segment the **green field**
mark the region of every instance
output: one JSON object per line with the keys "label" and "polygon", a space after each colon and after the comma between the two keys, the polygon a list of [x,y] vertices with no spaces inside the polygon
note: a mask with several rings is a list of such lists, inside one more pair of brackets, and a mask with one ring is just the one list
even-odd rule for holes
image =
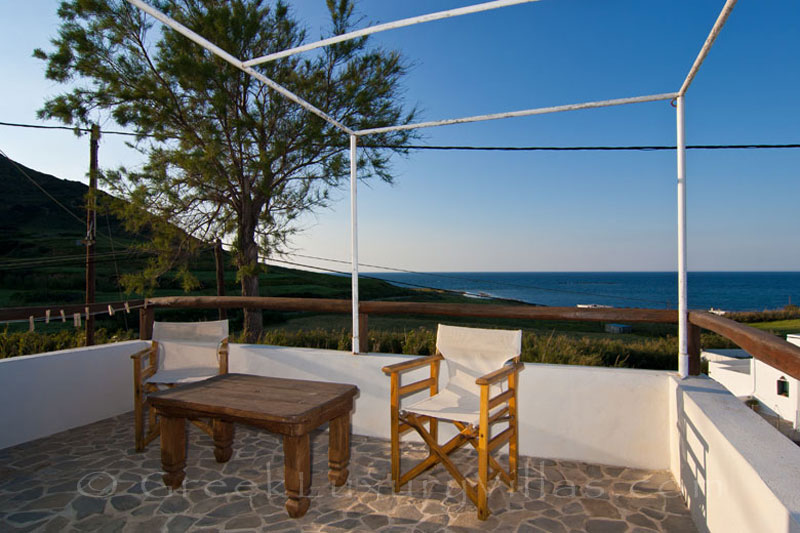
{"label": "green field", "polygon": [[792,333],[800,334],[800,318],[796,319],[792,319],[773,321],[750,323],[749,325],[765,331],[768,331],[776,335],[784,337],[788,334],[794,334]]}

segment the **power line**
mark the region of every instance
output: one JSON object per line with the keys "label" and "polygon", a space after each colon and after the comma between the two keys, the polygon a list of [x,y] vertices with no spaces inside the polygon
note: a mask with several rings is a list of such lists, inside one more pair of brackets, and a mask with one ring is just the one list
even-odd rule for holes
{"label": "power line", "polygon": [[[469,151],[655,151],[676,150],[676,145],[640,145],[606,146],[492,146],[470,145],[403,145],[373,144],[365,143],[362,147],[371,148],[382,148],[406,150]],[[694,150],[728,150],[751,149],[800,149],[800,143],[759,143],[754,144],[687,145],[685,149]],[[90,132],[90,128],[30,124],[5,122],[0,122],[0,126],[17,127],[25,128]],[[101,134],[155,138],[155,135],[138,132],[132,132],[108,130],[101,130]]]}
{"label": "power line", "polygon": [[[471,151],[655,151],[676,150],[676,145],[645,145],[623,146],[482,146],[460,145],[376,145],[364,144],[363,146],[371,148],[386,148],[416,150],[433,150],[446,151],[450,150]],[[702,150],[762,149],[779,149],[800,148],[800,143],[791,143],[787,144],[737,144],[715,145],[687,145],[685,149]]]}
{"label": "power line", "polygon": [[[411,270],[364,263],[359,262],[359,266],[363,266],[385,270],[424,276],[438,277],[460,281],[468,281],[474,283],[497,285],[559,293],[566,293],[623,300],[634,301],[646,303],[668,304],[671,303],[666,301],[613,295],[565,289],[556,289],[531,285],[464,277],[438,273],[425,273]],[[340,260],[302,254],[287,254],[287,255],[337,263],[342,264],[350,264],[349,261]],[[388,280],[380,278],[373,278],[394,283],[396,280]]]}
{"label": "power line", "polygon": [[[389,280],[359,273],[359,277],[361,278],[387,282],[418,288],[438,291],[461,295],[464,293],[455,290],[432,287],[408,282]],[[306,264],[291,261],[272,258],[269,258],[268,261],[276,262],[288,265],[319,270],[325,272],[339,274],[346,277],[352,277],[352,274],[349,272]],[[493,299],[502,299],[500,298],[490,297]],[[528,302],[519,302],[523,304]]]}
{"label": "power line", "polygon": [[46,190],[22,169],[23,168],[13,160],[0,148],[0,154],[10,161],[15,168],[25,177],[39,189],[49,198],[80,223],[83,225],[85,222]]}
{"label": "power line", "polygon": [[[18,127],[34,129],[61,130],[87,132],[91,132],[91,128],[83,128],[75,126],[62,126],[42,125],[4,122],[0,122],[1,126]],[[140,134],[129,132],[106,130],[101,130],[101,134],[103,134],[133,136],[139,136]],[[141,135],[150,137],[152,135]]]}
{"label": "power line", "polygon": [[[7,270],[12,270],[27,269],[31,267],[45,267],[61,265],[65,263],[82,264],[85,262],[85,255],[65,255],[60,256],[41,258],[10,258],[0,263],[0,269]],[[96,262],[106,262],[115,261],[117,257],[144,255],[150,255],[156,253],[149,251],[142,251],[134,249],[111,252],[107,252],[96,254]]]}

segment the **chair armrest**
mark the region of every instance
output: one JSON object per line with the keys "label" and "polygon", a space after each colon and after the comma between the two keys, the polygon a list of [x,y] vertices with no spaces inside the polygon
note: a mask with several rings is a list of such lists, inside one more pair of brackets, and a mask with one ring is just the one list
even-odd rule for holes
{"label": "chair armrest", "polygon": [[443,360],[443,357],[439,354],[430,356],[422,357],[382,367],[382,371],[387,375],[404,371],[424,366],[437,361]]}
{"label": "chair armrest", "polygon": [[515,362],[510,365],[505,365],[501,368],[476,379],[476,385],[490,385],[508,378],[512,374],[517,373],[525,368],[522,362]]}
{"label": "chair armrest", "polygon": [[152,347],[148,347],[148,348],[143,349],[138,352],[135,353],[130,356],[131,359],[141,361],[142,358],[149,355],[151,351]]}

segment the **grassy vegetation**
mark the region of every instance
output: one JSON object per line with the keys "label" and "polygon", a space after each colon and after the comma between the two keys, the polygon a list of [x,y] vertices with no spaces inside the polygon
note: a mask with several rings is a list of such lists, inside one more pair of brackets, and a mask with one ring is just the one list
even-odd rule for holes
{"label": "grassy vegetation", "polygon": [[[452,325],[524,329],[523,360],[532,362],[660,369],[676,369],[677,327],[671,324],[634,324],[632,334],[607,334],[603,323],[411,316],[369,316],[369,347],[372,352],[427,355],[434,352],[436,324],[441,321]],[[84,299],[83,224],[57,207],[20,174],[7,159],[0,157],[0,177],[7,193],[0,208],[0,264],[0,307],[42,305],[78,303]],[[350,350],[350,317],[345,315],[270,312],[264,312],[265,332],[260,342],[269,344]],[[259,278],[262,296],[350,299],[350,277],[308,272],[270,266]],[[57,321],[47,326],[37,324],[36,332],[27,332],[28,322],[7,325],[0,335],[0,358],[69,348],[84,345],[83,331]],[[497,303],[434,290],[410,290],[365,277],[360,282],[360,296],[365,300],[439,302],[493,305]],[[145,258],[129,256],[119,260],[103,260],[97,264],[97,301],[121,300],[119,276],[142,268]],[[729,314],[730,318],[782,335],[800,330],[800,308],[788,305],[784,310]],[[81,215],[86,186],[25,169],[28,173],[74,212]],[[138,337],[138,316],[118,313],[113,317],[98,316],[96,342],[101,343]],[[116,251],[124,250],[143,237],[126,233],[118,220],[101,216],[98,220],[100,232],[97,253],[111,252],[110,234]],[[192,271],[201,284],[193,295],[216,295],[216,277],[212,249],[206,250],[194,261]],[[156,320],[175,321],[216,319],[217,310],[157,310]],[[229,256],[226,260],[225,289],[227,294],[241,294]],[[736,347],[719,335],[703,333],[702,346],[709,348]],[[154,296],[183,295],[177,281],[165,279]],[[229,316],[233,333],[241,331],[241,311],[231,310]],[[57,263],[32,264],[56,259]],[[130,300],[141,296],[128,294]]]}
{"label": "grassy vegetation", "polygon": [[[0,334],[0,359],[10,357],[54,351],[78,347],[85,344],[85,331],[72,329],[49,332],[10,332],[6,327]],[[110,332],[104,328],[99,328],[95,333],[96,343],[101,344],[129,340],[138,337],[133,330],[119,330]]]}
{"label": "grassy vegetation", "polygon": [[767,331],[779,336],[784,336],[787,334],[796,333],[800,333],[800,319],[791,319],[789,320],[780,320],[772,322],[757,322],[749,324],[750,326]]}
{"label": "grassy vegetation", "polygon": [[740,312],[732,312],[725,314],[726,317],[741,323],[760,323],[780,321],[800,320],[800,306],[794,305],[786,305],[781,309],[771,310]]}

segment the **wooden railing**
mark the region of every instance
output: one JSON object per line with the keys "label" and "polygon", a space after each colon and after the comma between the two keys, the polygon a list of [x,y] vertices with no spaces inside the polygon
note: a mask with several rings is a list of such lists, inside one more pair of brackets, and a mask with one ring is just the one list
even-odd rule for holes
{"label": "wooden railing", "polygon": [[772,334],[734,321],[708,312],[700,311],[691,311],[688,318],[690,323],[696,327],[712,331],[730,340],[749,353],[755,358],[787,374],[796,379],[800,379],[800,348]]}
{"label": "wooden railing", "polygon": [[50,321],[61,321],[61,311],[63,311],[66,320],[72,320],[75,313],[79,314],[85,318],[87,307],[90,313],[100,313],[107,312],[110,305],[113,312],[126,312],[126,303],[129,309],[133,310],[144,305],[144,300],[136,300],[105,302],[100,302],[89,304],[72,304],[41,306],[0,308],[0,321],[27,320],[32,317],[36,320],[44,319],[47,315],[48,311],[50,312]]}
{"label": "wooden railing", "polygon": [[[364,301],[359,304],[360,313],[360,351],[368,352],[368,315],[406,314],[534,320],[617,322],[678,323],[677,310],[625,308],[589,308],[512,305],[461,304],[372,301]],[[700,331],[704,329],[714,332],[732,341],[756,358],[796,379],[800,379],[800,348],[774,335],[708,312],[690,310],[688,334],[690,363],[689,372],[693,375],[700,374]],[[154,298],[129,302],[129,307],[140,306],[140,339],[151,339],[156,308],[218,308],[222,309],[245,308],[270,310],[349,314],[353,308],[350,300],[331,299],[216,296],[183,296]],[[48,309],[54,310],[50,320],[60,320],[59,312],[62,308],[69,318],[72,313],[84,313],[86,305],[45,306],[0,309],[0,320],[25,320],[31,316],[42,318]],[[108,308],[109,302],[90,305],[90,311],[94,313]],[[115,311],[123,310],[123,302],[110,302]]]}
{"label": "wooden railing", "polygon": [[[510,305],[459,304],[372,301],[364,301],[359,303],[360,317],[360,351],[368,352],[368,314],[386,315],[393,314],[431,315],[536,320],[617,322],[678,323],[677,310],[667,310],[628,308],[589,308]],[[689,373],[694,376],[700,374],[700,329],[707,329],[727,338],[758,359],[795,378],[800,380],[800,348],[771,334],[707,312],[690,311],[688,332]],[[196,297],[169,297],[148,299],[140,313],[140,331],[142,339],[150,339],[153,325],[155,308],[243,308],[291,311],[350,313],[352,309],[351,300],[329,299],[257,297],[225,297],[200,296]]]}

